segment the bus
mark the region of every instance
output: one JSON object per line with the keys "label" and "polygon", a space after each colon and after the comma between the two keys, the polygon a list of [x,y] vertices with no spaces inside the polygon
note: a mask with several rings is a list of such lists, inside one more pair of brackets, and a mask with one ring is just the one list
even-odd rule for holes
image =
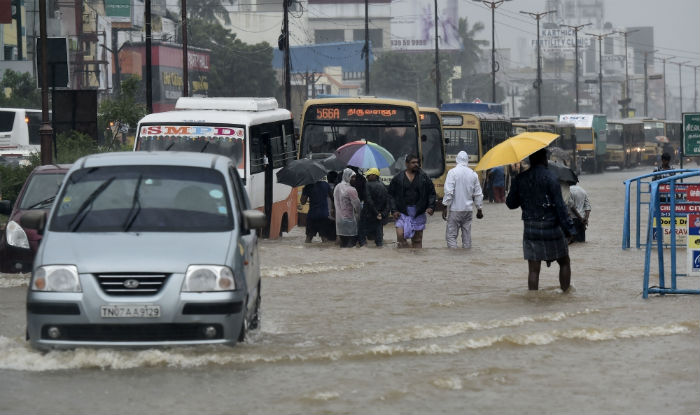
{"label": "bus", "polygon": [[41,140],[39,132],[42,122],[42,111],[35,109],[11,108],[0,108],[0,155],[11,157],[27,157],[32,153],[40,153],[40,148]]}
{"label": "bus", "polygon": [[566,122],[574,124],[575,128],[576,146],[577,156],[580,160],[581,170],[591,173],[602,172],[605,164],[605,160],[607,137],[607,116],[599,114],[563,114],[559,115],[559,122]]}
{"label": "bus", "polygon": [[[414,154],[422,160],[420,133],[419,111],[416,103],[412,101],[371,97],[334,97],[307,100],[302,110],[300,134],[299,158],[323,159],[334,153],[337,148],[349,142],[363,139],[374,142],[388,150],[395,159],[393,164],[380,170],[380,180],[388,185],[395,174],[405,169],[405,155]],[[439,177],[442,173],[442,168],[438,167],[431,169],[424,165],[423,169],[430,177]]]}
{"label": "bus", "polygon": [[139,121],[134,146],[134,151],[180,151],[203,152],[225,155],[236,161],[238,173],[244,183],[252,207],[264,211],[269,222],[262,236],[276,239],[284,232],[289,232],[297,223],[296,207],[297,199],[297,189],[277,182],[275,173],[296,157],[296,146],[292,114],[288,110],[279,108],[275,98],[198,98],[182,97],[177,100],[175,110],[147,115]]}
{"label": "bus", "polygon": [[[492,113],[476,113],[445,111],[441,110],[445,143],[446,163],[448,168],[454,167],[457,153],[462,150],[468,153],[470,167],[474,167],[485,153],[493,147],[508,138],[512,132],[512,126],[508,118],[502,114]],[[483,174],[479,173],[482,181],[483,181]]]}
{"label": "bus", "polygon": [[439,109],[431,107],[420,107],[420,120],[422,165],[424,170],[428,172],[433,181],[437,195],[438,200],[442,199],[444,195],[444,187],[447,171],[445,167],[445,145],[443,137],[443,131],[441,118]]}
{"label": "bus", "polygon": [[559,135],[548,147],[550,151],[549,159],[563,164],[573,169],[576,174],[580,174],[581,170],[581,163],[577,156],[576,133],[576,129],[574,123],[564,122],[559,122],[557,116],[538,116],[528,119],[527,131],[537,132],[537,131],[553,133]]}
{"label": "bus", "polygon": [[605,163],[606,167],[613,166],[617,166],[621,169],[632,167],[641,164],[642,160],[642,152],[644,148],[644,125],[640,120],[634,119],[620,119],[618,120],[607,120],[607,126],[608,130]]}

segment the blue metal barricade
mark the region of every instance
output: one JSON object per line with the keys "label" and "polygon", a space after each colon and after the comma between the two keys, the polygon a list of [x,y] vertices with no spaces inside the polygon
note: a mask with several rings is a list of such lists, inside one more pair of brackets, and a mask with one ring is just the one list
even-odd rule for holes
{"label": "blue metal barricade", "polygon": [[[678,289],[676,277],[688,275],[677,273],[676,260],[676,219],[677,205],[687,205],[700,206],[700,202],[676,202],[676,182],[685,179],[700,176],[700,170],[694,169],[692,170],[676,170],[664,172],[669,173],[673,172],[677,175],[648,182],[650,197],[648,202],[649,208],[647,226],[647,239],[646,243],[643,294],[643,298],[648,298],[648,293],[671,294],[700,294],[700,290]],[[670,242],[671,288],[665,288],[664,251],[661,204],[659,193],[659,186],[667,184],[670,186],[669,192]],[[658,256],[659,282],[658,287],[649,287],[651,260],[651,253],[654,237],[654,232],[656,232],[658,242],[656,244]],[[626,208],[625,217],[627,228],[627,247],[629,247],[629,183],[636,180],[640,180],[646,177],[654,176],[656,174],[648,174],[625,182],[626,186]],[[637,245],[639,248],[639,216],[640,194],[638,190],[637,205]],[[625,247],[625,236],[623,230],[623,250]],[[638,181],[638,188],[644,182]],[[700,209],[692,208],[696,211]]]}

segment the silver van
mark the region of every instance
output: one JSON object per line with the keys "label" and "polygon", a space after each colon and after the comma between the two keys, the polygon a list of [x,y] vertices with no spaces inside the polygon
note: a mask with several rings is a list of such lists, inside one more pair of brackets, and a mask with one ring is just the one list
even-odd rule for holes
{"label": "silver van", "polygon": [[230,158],[211,154],[160,152],[125,152],[89,155],[76,162],[66,175],[51,212],[29,212],[21,218],[21,225],[44,233],[34,263],[27,298],[27,336],[32,346],[39,349],[70,348],[81,346],[138,347],[221,343],[231,345],[244,339],[247,331],[260,325],[261,286],[256,231],[266,223],[263,212],[251,210],[235,166]]}

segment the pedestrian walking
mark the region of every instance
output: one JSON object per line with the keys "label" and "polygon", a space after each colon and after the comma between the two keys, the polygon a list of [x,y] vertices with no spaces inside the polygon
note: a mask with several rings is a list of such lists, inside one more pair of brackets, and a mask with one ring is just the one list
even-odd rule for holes
{"label": "pedestrian walking", "polygon": [[351,169],[347,168],[343,172],[342,181],[335,186],[334,193],[335,217],[336,233],[340,240],[340,244],[341,248],[355,246],[357,240],[359,217],[361,209],[361,204],[356,190],[351,183],[351,179],[355,174]]}
{"label": "pedestrian walking", "polygon": [[573,223],[568,214],[562,197],[559,183],[553,172],[547,169],[547,154],[546,149],[542,149],[529,156],[530,168],[516,176],[512,183],[505,204],[511,209],[521,208],[524,225],[523,240],[524,259],[528,260],[528,288],[533,291],[538,289],[541,261],[546,261],[548,266],[555,260],[559,265],[559,280],[562,291],[567,291],[570,285],[571,273],[570,261],[568,250],[567,238],[576,233]]}
{"label": "pedestrian walking", "polygon": [[366,192],[366,196],[361,213],[358,242],[360,247],[366,245],[368,235],[374,235],[374,240],[377,247],[383,246],[383,224],[389,213],[389,200],[388,192],[385,185],[379,181],[380,171],[376,168],[370,168],[365,174],[367,181],[365,185]]}
{"label": "pedestrian walking", "polygon": [[[652,172],[661,172],[676,169],[670,165],[671,157],[670,153],[664,152],[661,157],[661,164]],[[673,173],[665,173],[653,176],[653,180],[657,180],[674,175]]]}
{"label": "pedestrian walking", "polygon": [[567,204],[576,230],[576,234],[573,238],[573,242],[586,242],[585,234],[589,221],[589,217],[591,210],[591,205],[588,198],[587,193],[580,185],[571,185],[569,188],[570,195]]}
{"label": "pedestrian walking", "polygon": [[489,176],[492,189],[492,198],[495,203],[505,203],[505,170],[503,166],[498,166],[491,169]]}
{"label": "pedestrian walking", "polygon": [[324,242],[335,239],[334,232],[331,236],[330,227],[334,225],[329,218],[330,214],[329,197],[332,195],[330,186],[326,181],[320,180],[312,184],[307,185],[303,188],[300,200],[302,205],[308,202],[310,207],[306,219],[306,243],[311,243],[315,235],[318,234]]}
{"label": "pedestrian walking", "polygon": [[471,230],[473,207],[476,206],[477,210],[476,217],[479,219],[483,218],[482,208],[483,196],[478,176],[468,165],[468,154],[464,151],[460,151],[456,157],[456,166],[448,172],[444,187],[444,196],[442,202],[445,207],[442,213],[443,219],[447,221],[446,228],[446,240],[448,248],[457,248],[456,241],[460,228],[462,232],[462,248],[471,248]]}
{"label": "pedestrian walking", "polygon": [[388,190],[390,197],[391,209],[395,222],[398,248],[408,247],[407,239],[411,239],[411,247],[421,249],[423,233],[427,220],[426,212],[429,216],[434,213],[436,194],[432,181],[420,167],[418,157],[414,154],[408,154],[405,159],[406,168],[393,177]]}

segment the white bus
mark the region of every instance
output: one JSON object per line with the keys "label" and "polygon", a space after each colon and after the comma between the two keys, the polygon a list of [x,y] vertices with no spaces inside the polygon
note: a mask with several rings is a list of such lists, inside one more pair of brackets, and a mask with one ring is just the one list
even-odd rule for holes
{"label": "white bus", "polygon": [[275,173],[296,157],[296,148],[292,115],[288,110],[279,108],[275,98],[193,98],[185,97],[177,99],[176,110],[146,115],[138,124],[134,147],[134,151],[183,151],[213,153],[229,156],[236,161],[238,173],[243,180],[252,206],[265,212],[268,218],[268,224],[264,236],[275,239],[283,232],[289,232],[297,223],[297,189],[277,182]]}
{"label": "white bus", "polygon": [[42,118],[42,110],[17,108],[0,108],[0,156],[15,157],[26,157],[33,153],[38,153],[40,150],[40,139],[39,130],[41,126]]}

